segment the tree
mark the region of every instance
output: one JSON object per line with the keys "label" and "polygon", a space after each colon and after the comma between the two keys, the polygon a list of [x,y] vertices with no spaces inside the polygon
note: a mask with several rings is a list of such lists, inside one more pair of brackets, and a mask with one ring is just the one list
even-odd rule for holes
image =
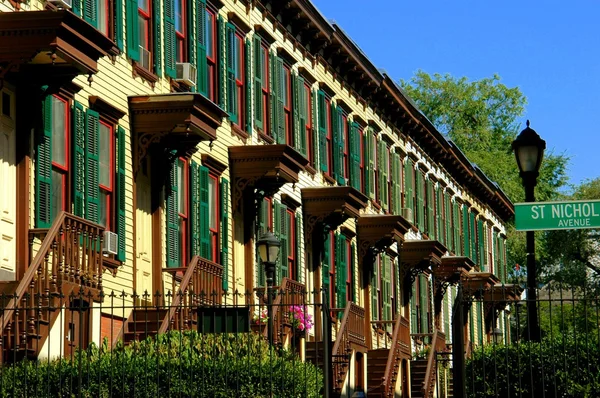
{"label": "tree", "polygon": [[[600,231],[596,229],[571,229],[565,230],[548,231],[545,235],[547,247],[545,252],[546,256],[544,263],[548,264],[543,275],[545,280],[552,280],[574,286],[584,286],[600,288]],[[589,200],[600,199],[600,177],[592,180],[585,181],[574,189],[572,194],[564,197],[564,199],[575,200]]]}
{"label": "tree", "polygon": [[[438,74],[431,75],[419,70],[411,80],[400,82],[403,88],[426,116],[430,119],[437,129],[456,144],[472,162],[476,164],[490,179],[498,184],[513,202],[520,202],[524,200],[524,192],[511,146],[512,142],[522,127],[518,121],[523,115],[527,101],[525,97],[518,87],[510,88],[502,84],[498,75],[473,81],[469,80],[465,77],[457,78],[448,74],[444,75]],[[566,167],[569,159],[563,154],[557,154],[547,150],[545,154],[536,189],[536,200],[541,201],[555,200],[559,195],[559,191],[567,182]],[[508,229],[508,256],[509,264],[525,264],[525,234],[516,232],[510,223]],[[542,251],[547,245],[543,243],[544,234],[538,234],[538,248]]]}

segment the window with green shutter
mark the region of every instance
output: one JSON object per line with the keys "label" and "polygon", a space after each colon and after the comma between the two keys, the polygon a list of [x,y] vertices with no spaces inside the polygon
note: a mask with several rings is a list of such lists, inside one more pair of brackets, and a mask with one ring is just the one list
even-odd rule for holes
{"label": "window with green shutter", "polygon": [[413,210],[413,218],[416,218],[416,210],[414,204],[414,172],[413,161],[408,156],[406,160],[406,165],[404,169],[405,194],[405,207]]}
{"label": "window with green shutter", "polygon": [[120,261],[125,261],[126,255],[125,243],[126,233],[126,218],[125,214],[126,192],[126,183],[125,158],[126,152],[125,131],[123,127],[119,126],[117,128],[117,161],[116,184],[116,224],[117,226],[116,231],[118,235],[118,252],[115,258]]}
{"label": "window with green shutter", "polygon": [[364,156],[365,168],[365,190],[367,194],[371,199],[375,199],[375,137],[373,131],[371,127],[366,127],[364,134],[364,143],[363,147],[365,152]]}
{"label": "window with green shutter", "polygon": [[451,203],[450,196],[449,192],[444,192],[444,198],[445,222],[445,226],[446,246],[450,251],[454,251],[453,236],[452,231],[451,226],[452,228],[452,218]]}
{"label": "window with green shutter", "polygon": [[426,189],[427,195],[426,199],[427,207],[427,233],[431,239],[436,239],[435,228],[435,215],[434,211],[435,207],[434,191],[433,184],[432,180],[428,178],[426,181]]}
{"label": "window with green shutter", "polygon": [[425,216],[425,211],[424,188],[424,175],[420,170],[416,170],[415,175],[416,173],[416,208],[417,206],[416,217],[417,222],[416,224],[419,229],[423,231],[425,228],[424,220]]}
{"label": "window with green shutter", "polygon": [[285,116],[285,105],[286,101],[285,94],[287,86],[286,83],[286,72],[283,59],[274,55],[272,58],[271,97],[272,131],[272,135],[276,143],[281,144],[287,144]]}
{"label": "window with green shutter", "polygon": [[320,89],[317,94],[317,108],[318,132],[319,152],[319,156],[320,170],[325,173],[329,172],[328,152],[327,137],[327,133],[328,129],[327,124],[327,110],[325,92]]}
{"label": "window with green shutter", "polygon": [[289,277],[288,250],[289,252],[289,232],[287,210],[287,206],[276,201],[273,202],[274,216],[274,234],[279,240],[281,244],[276,266],[276,279],[274,282],[275,285],[279,285],[284,277]]}
{"label": "window with green shutter", "polygon": [[470,239],[469,241],[471,257],[475,264],[479,265],[479,258],[478,256],[479,252],[477,249],[477,242],[476,227],[475,214],[473,210],[469,214],[469,235]]}
{"label": "window with green shutter", "polygon": [[391,184],[391,203],[392,213],[397,215],[401,215],[402,203],[401,176],[401,159],[399,153],[393,153],[391,156],[392,169]]}
{"label": "window with green shutter", "polygon": [[229,272],[228,274],[229,266],[229,197],[230,193],[229,186],[229,182],[226,178],[221,178],[220,191],[219,189],[220,197],[220,213],[221,250],[220,263],[223,267],[222,287],[224,291],[228,291]]}
{"label": "window with green shutter", "polygon": [[322,288],[325,293],[326,291],[326,296],[329,300],[329,307],[332,308],[335,304],[333,298],[331,287],[331,273],[330,275],[331,268],[330,263],[331,265],[332,252],[331,247],[333,234],[330,232],[325,235],[323,246],[322,266],[321,268]]}
{"label": "window with green shutter", "polygon": [[98,223],[100,218],[100,201],[99,178],[99,136],[100,122],[98,112],[88,109],[86,112],[86,127],[85,132],[86,136],[85,143],[86,144],[85,151],[86,180],[85,193],[85,219]]}
{"label": "window with green shutter", "polygon": [[345,166],[344,162],[345,144],[343,113],[342,108],[331,102],[331,128],[333,141],[333,145],[331,148],[332,154],[330,155],[333,160],[333,178],[337,181],[339,185],[345,185]]}
{"label": "window with green shutter", "polygon": [[454,200],[452,206],[452,228],[454,240],[453,250],[455,255],[462,256],[462,247],[460,235],[460,213],[458,201]]}
{"label": "window with green shutter", "polygon": [[384,140],[381,139],[377,141],[377,164],[378,186],[378,196],[379,202],[383,210],[386,211],[388,210],[389,187],[388,183],[389,181],[388,174],[389,176],[389,150],[387,145]]}
{"label": "window with green shutter", "polygon": [[435,207],[436,237],[443,244],[443,219],[442,215],[443,211],[442,194],[442,190],[441,185],[437,184],[434,189],[435,199]]}
{"label": "window with green shutter", "polygon": [[[335,282],[336,300],[335,304],[336,308],[345,308],[347,301],[347,289],[348,287],[347,282],[348,278],[347,265],[347,250],[346,246],[347,240],[345,236],[341,234],[336,234],[335,237],[336,244],[335,245],[335,253],[334,257],[335,261],[334,276],[335,274]],[[339,317],[343,317],[343,312],[339,312]]]}
{"label": "window with green shutter", "polygon": [[200,216],[199,222],[200,228],[199,234],[200,244],[200,256],[209,260],[216,261],[216,257],[215,253],[217,249],[214,243],[218,238],[217,222],[216,217],[217,216],[215,199],[218,185],[215,177],[210,175],[209,169],[202,165],[199,169],[199,185],[200,198],[199,202]]}
{"label": "window with green shutter", "polygon": [[[54,96],[49,95],[44,99],[42,108],[43,116],[43,124],[42,128],[37,135],[35,156],[36,154],[35,174],[36,178],[35,223],[37,228],[50,228],[55,215],[53,210],[55,209],[57,200],[55,199],[52,191],[54,172],[52,167],[53,149],[53,121],[54,103],[56,100]],[[63,177],[59,174],[59,177],[62,182]],[[60,198],[61,203],[63,198]]]}
{"label": "window with green shutter", "polygon": [[127,56],[131,59],[138,62],[140,61],[140,53],[139,49],[140,45],[140,39],[139,35],[140,31],[139,27],[138,6],[138,0],[124,0],[126,9],[126,22],[125,26],[126,30],[126,40]]}
{"label": "window with green shutter", "polygon": [[361,192],[363,189],[361,185],[361,141],[362,139],[360,131],[360,126],[355,122],[351,122],[349,128],[349,174],[350,185]]}
{"label": "window with green shutter", "polygon": [[235,33],[235,26],[230,23],[226,23],[226,77],[225,79],[226,85],[227,111],[231,122],[238,124],[239,120],[238,119],[239,115],[236,80],[236,71],[237,67],[236,62],[236,57],[239,56],[236,34]]}
{"label": "window with green shutter", "polygon": [[228,76],[227,63],[227,36],[226,23],[223,17],[219,14],[217,17],[217,60],[216,65],[217,69],[218,103],[223,110],[228,111],[227,93]]}
{"label": "window with green shutter", "polygon": [[379,294],[381,277],[380,279],[379,255],[375,260],[373,266],[373,271],[371,277],[370,289],[371,297],[371,320],[375,321],[380,319]]}
{"label": "window with green shutter", "polygon": [[381,277],[382,285],[382,319],[388,321],[393,320],[392,305],[393,296],[392,283],[392,277],[391,262],[390,258],[386,255],[382,255],[382,273]]}
{"label": "window with green shutter", "polygon": [[175,0],[165,0],[163,8],[164,46],[165,74],[172,78],[176,78],[176,73],[177,45],[175,23]]}
{"label": "window with green shutter", "polygon": [[166,249],[167,267],[181,267],[181,254],[179,214],[179,168],[181,167],[177,159],[172,166],[169,175],[169,186],[166,193]]}
{"label": "window with green shutter", "polygon": [[302,237],[302,216],[300,212],[295,213],[294,229],[294,237],[293,244],[295,248],[294,252],[295,266],[294,275],[297,281],[304,284],[304,277],[303,270],[301,264],[301,254],[300,250],[304,247],[304,243]]}
{"label": "window with green shutter", "polygon": [[484,252],[485,250],[485,245],[484,241],[485,237],[484,226],[481,216],[477,221],[477,243],[478,261],[477,263],[480,267],[481,271],[486,271],[486,263],[485,259],[486,257]]}
{"label": "window with green shutter", "polygon": [[419,305],[418,306],[419,299],[417,295],[417,291],[418,279],[413,283],[411,285],[411,296],[410,300],[411,320],[411,325],[410,329],[412,334],[419,333],[420,328],[419,325],[419,317],[418,313]]}
{"label": "window with green shutter", "polygon": [[86,176],[85,177],[86,162],[85,151],[86,143],[86,114],[83,105],[75,100],[73,107],[72,120],[73,154],[72,162],[73,200],[73,211],[76,216],[84,217]]}
{"label": "window with green shutter", "polygon": [[200,199],[201,195],[200,188],[200,167],[196,162],[192,161],[190,165],[190,228],[191,232],[190,251],[191,256],[200,255],[200,234],[201,228],[200,205]]}
{"label": "window with green shutter", "polygon": [[257,130],[264,132],[265,130],[265,126],[264,113],[265,113],[263,101],[263,88],[266,84],[267,77],[262,75],[266,72],[265,67],[265,62],[264,51],[261,38],[256,33],[253,37],[253,75],[254,115],[254,124]]}
{"label": "window with green shutter", "polygon": [[420,273],[418,277],[419,289],[419,315],[420,319],[419,324],[419,333],[429,333],[429,306],[428,283],[427,276]]}
{"label": "window with green shutter", "polygon": [[195,42],[196,48],[196,63],[197,73],[196,92],[200,93],[205,96],[209,96],[207,48],[207,43],[210,38],[212,46],[212,38],[206,33],[213,33],[209,28],[208,19],[209,15],[206,6],[206,0],[191,0],[195,1],[196,9],[196,18],[195,22],[196,30]]}
{"label": "window with green shutter", "polygon": [[300,153],[306,157],[308,156],[307,147],[308,144],[307,139],[306,128],[308,115],[307,104],[308,104],[307,93],[305,86],[305,81],[303,77],[298,75],[292,75],[292,108],[293,124],[294,148]]}
{"label": "window with green shutter", "polygon": [[462,214],[463,226],[462,224],[463,232],[463,245],[464,249],[463,252],[464,256],[471,258],[471,249],[470,251],[471,244],[470,239],[471,241],[470,230],[470,217],[467,205],[463,205],[462,210]]}

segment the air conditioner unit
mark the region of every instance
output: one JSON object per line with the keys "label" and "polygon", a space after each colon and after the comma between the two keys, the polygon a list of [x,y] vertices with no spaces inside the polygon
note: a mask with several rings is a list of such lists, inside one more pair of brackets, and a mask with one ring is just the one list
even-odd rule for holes
{"label": "air conditioner unit", "polygon": [[414,220],[413,211],[411,208],[402,208],[401,210],[401,214],[403,218],[404,218],[412,224],[414,224]]}
{"label": "air conditioner unit", "polygon": [[197,70],[195,66],[189,63],[176,63],[176,81],[184,83],[189,86],[195,86],[197,77]]}
{"label": "air conditioner unit", "polygon": [[104,231],[103,240],[103,246],[102,250],[103,254],[111,254],[116,255],[118,252],[118,234],[110,231]]}
{"label": "air conditioner unit", "polygon": [[71,9],[72,7],[72,0],[48,0],[48,3],[53,5],[60,9]]}
{"label": "air conditioner unit", "polygon": [[146,49],[142,46],[140,44],[139,48],[139,52],[140,58],[139,62],[140,66],[149,71],[151,70],[152,60],[150,51]]}

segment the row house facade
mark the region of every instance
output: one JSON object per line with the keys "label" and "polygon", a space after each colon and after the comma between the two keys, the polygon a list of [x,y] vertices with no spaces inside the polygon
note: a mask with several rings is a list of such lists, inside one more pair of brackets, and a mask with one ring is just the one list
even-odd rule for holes
{"label": "row house facade", "polygon": [[[16,1],[0,2],[0,173],[4,185],[0,197],[0,287],[11,300],[2,319],[4,348],[18,344],[18,327],[27,328],[28,315],[9,310],[33,293],[86,291],[92,297],[85,321],[59,324],[58,309],[48,312],[39,349],[28,349],[23,355],[40,356],[53,338],[67,342],[53,345],[51,355],[66,355],[69,349],[104,339],[131,338],[130,321],[135,311],[112,311],[106,302],[115,300],[115,293],[127,292],[127,305],[158,304],[169,291],[193,289],[208,292],[205,300],[223,307],[234,303],[234,292],[256,292],[265,286],[265,274],[257,255],[256,240],[264,231],[271,230],[282,243],[274,284],[287,291],[322,291],[329,307],[343,314],[333,319],[333,339],[340,339],[344,328],[356,328],[341,349],[350,352],[349,364],[334,366],[337,393],[349,396],[357,386],[389,396],[427,387],[430,394],[435,384],[417,377],[416,351],[452,342],[451,308],[460,282],[465,294],[516,297],[518,288],[505,284],[507,276],[505,223],[514,213],[510,200],[452,142],[443,137],[388,75],[377,69],[340,27],[327,21],[308,0],[82,0]],[[471,308],[462,331],[469,344],[485,345],[497,327],[508,337],[508,313],[479,303]],[[306,336],[306,346],[321,339],[323,320],[317,312],[315,330]],[[162,313],[154,333],[166,331],[173,313]],[[170,306],[184,299],[171,296]]]}

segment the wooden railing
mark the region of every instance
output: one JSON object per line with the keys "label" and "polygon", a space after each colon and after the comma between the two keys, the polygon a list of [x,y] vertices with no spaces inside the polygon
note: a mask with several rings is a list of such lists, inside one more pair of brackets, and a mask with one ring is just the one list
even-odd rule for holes
{"label": "wooden railing", "polygon": [[[306,302],[306,288],[304,284],[288,278],[283,277],[280,286],[273,287],[273,304],[272,308],[273,326],[273,330],[279,332],[284,333],[287,327],[287,333],[293,333],[290,317],[290,306],[304,306]],[[266,288],[257,288],[253,289],[262,296],[261,303],[266,305],[267,300],[266,293]],[[275,333],[274,337],[274,341],[278,342],[285,337]],[[265,327],[263,333],[267,338],[268,331]]]}
{"label": "wooden railing", "polygon": [[[61,212],[49,229],[33,229],[29,231],[30,251],[33,260],[20,281],[8,303],[3,303],[2,329],[7,345],[14,343],[15,347],[27,349],[29,337],[39,335],[41,313],[47,314],[57,309],[58,301],[62,302],[62,298],[76,287],[80,288],[74,294],[98,297],[102,287],[103,256],[101,251],[104,227],[68,213]],[[36,238],[41,238],[41,243],[37,252],[33,257],[33,244]],[[0,347],[6,350],[10,347]]]}
{"label": "wooden railing", "polygon": [[[223,296],[222,290],[223,266],[198,256],[194,256],[187,267],[169,268],[163,268],[164,272],[171,274],[172,280],[172,297],[167,316],[164,318],[158,331],[159,334],[164,333],[168,330],[186,330],[191,328],[197,321],[197,313],[195,308],[202,305],[221,305]],[[183,275],[180,280],[179,275]]]}
{"label": "wooden railing", "polygon": [[388,358],[384,375],[383,386],[384,384],[384,396],[389,397],[393,397],[395,388],[396,377],[399,372],[400,362],[402,355],[410,354],[410,347],[409,322],[404,316],[398,316],[394,325],[394,328],[392,336],[392,345],[388,355]]}
{"label": "wooden railing", "polygon": [[437,372],[437,353],[443,351],[445,348],[445,335],[443,332],[436,330],[433,335],[431,344],[431,348],[428,355],[426,372],[422,390],[424,397],[433,397],[434,388],[436,384]]}
{"label": "wooden railing", "polygon": [[346,305],[344,312],[332,351],[334,384],[340,392],[349,367],[348,359],[352,351],[352,345],[357,345],[366,348],[365,317],[365,310],[361,307],[350,301]]}

